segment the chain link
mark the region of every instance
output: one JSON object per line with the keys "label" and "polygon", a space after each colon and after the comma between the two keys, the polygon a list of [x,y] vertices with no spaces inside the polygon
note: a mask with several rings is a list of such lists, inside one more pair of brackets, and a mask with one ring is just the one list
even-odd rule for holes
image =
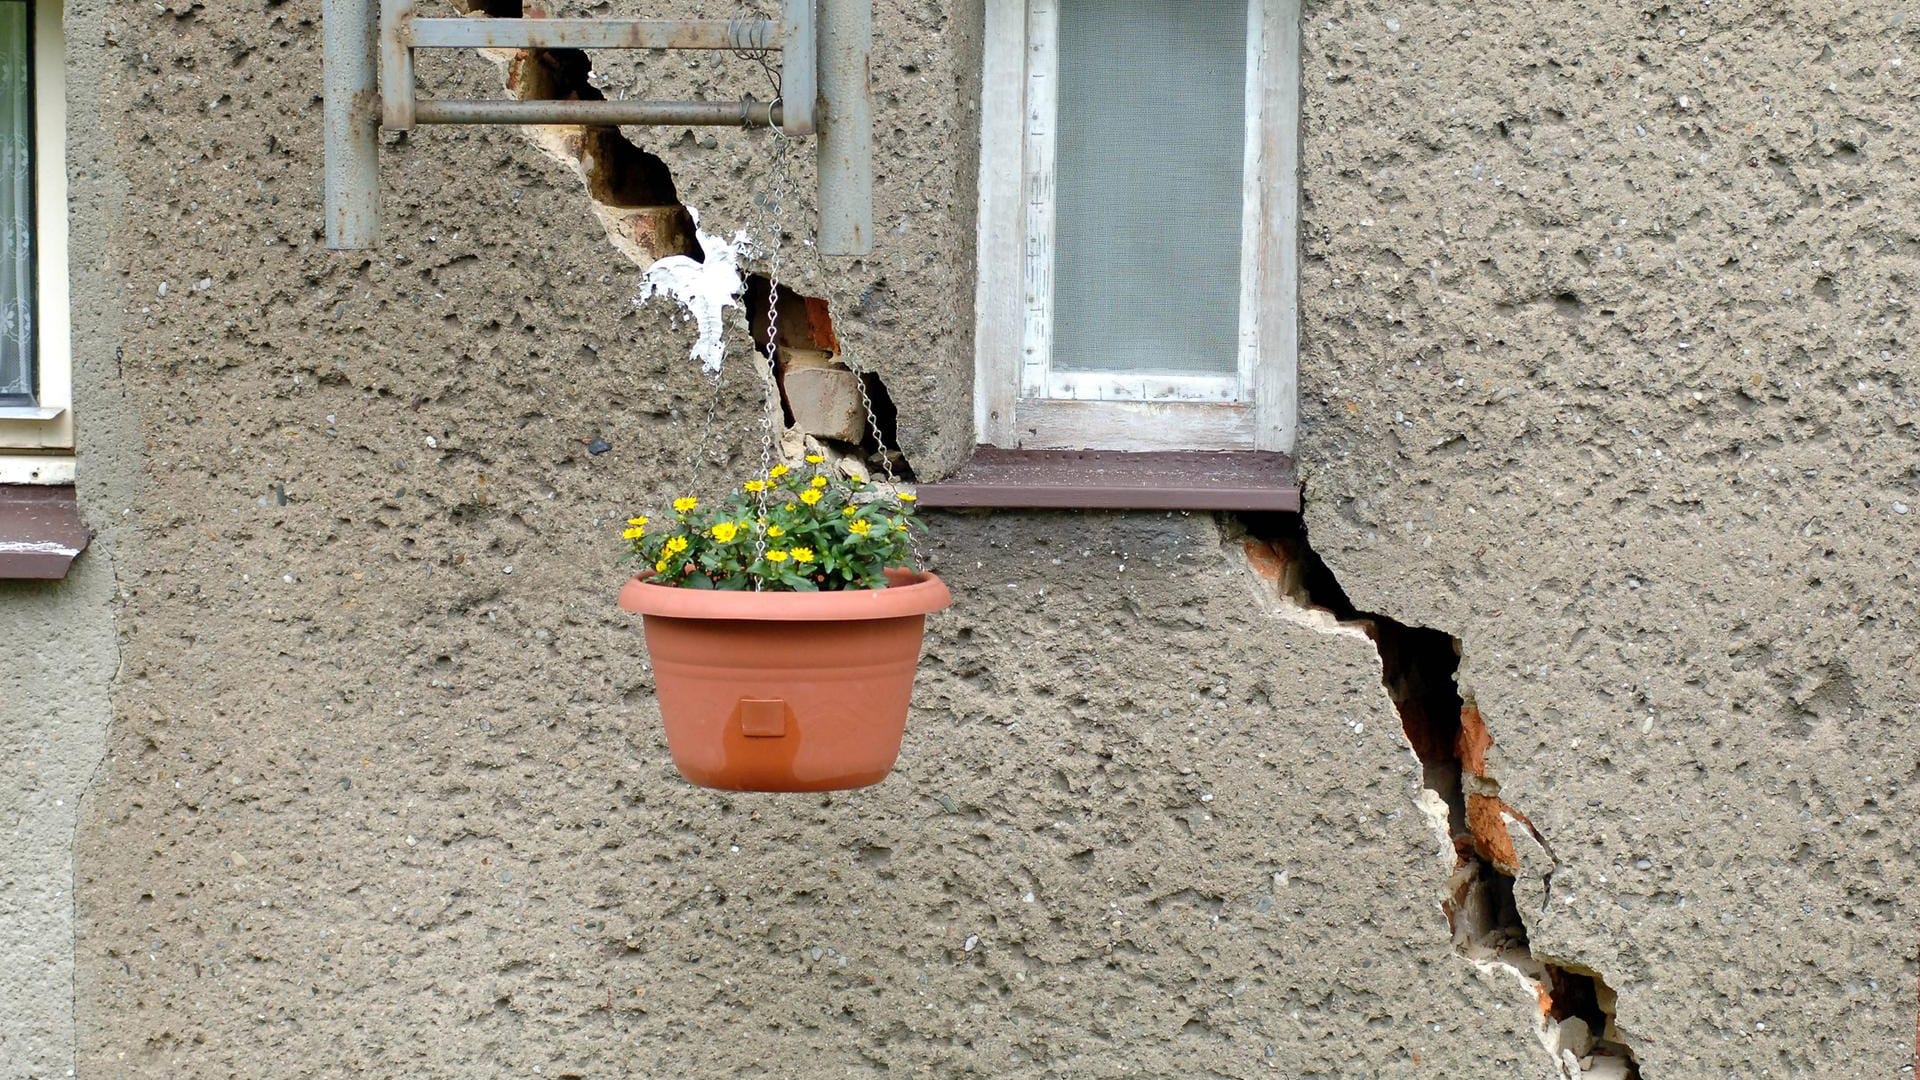
{"label": "chain link", "polygon": [[[737,49],[735,53],[757,64],[770,82],[775,96],[767,108],[771,139],[768,187],[759,206],[760,228],[768,270],[765,342],[757,343],[767,365],[763,374],[767,400],[762,421],[761,469],[758,478],[764,480],[772,469],[777,426],[784,431],[784,406],[779,394],[777,359],[780,288],[780,256],[784,238],[783,222],[785,205],[792,190],[792,179],[787,165],[792,143],[783,130],[771,123],[773,109],[782,103],[779,94],[779,78],[770,62],[768,50]],[[854,375],[868,431],[872,433],[881,468],[890,491],[897,499],[900,484],[867,382],[868,372],[855,361],[843,343],[838,358]],[[768,546],[764,527],[768,505],[768,487],[756,493],[755,565],[762,563]],[[908,542],[916,564],[925,562],[918,538],[909,532]],[[759,16],[751,3],[743,4],[742,19]],[[762,589],[762,581],[758,574],[752,576],[755,592]],[[715,409],[710,407],[707,424],[711,427]],[[718,378],[713,407],[718,403]]]}
{"label": "chain link", "polygon": [[[853,357],[843,341],[840,355],[836,358],[854,374],[865,416],[865,421],[873,436],[880,464],[889,488],[897,502],[901,483],[892,466],[891,456],[867,383],[868,372]],[[916,535],[909,529],[908,542],[916,566],[924,565],[925,557]]]}
{"label": "chain link", "polygon": [[[717,370],[712,377],[712,389],[708,399],[698,439],[695,445],[693,465],[694,471],[693,481],[697,488],[703,483],[703,475],[714,462],[711,450],[713,446],[719,408],[722,397],[723,373]],[[719,464],[724,465],[726,455],[723,449]]]}
{"label": "chain link", "polygon": [[[724,368],[713,373],[711,393],[708,398],[694,451],[694,472],[693,481],[697,488],[703,487],[703,474],[715,464],[724,467],[730,455],[725,447],[718,448],[716,461],[715,438],[718,414],[723,394]],[[770,61],[770,51],[764,48],[735,48],[733,53],[755,64],[766,75],[777,96],[780,79]],[[752,4],[743,4],[740,13],[730,22],[742,26],[768,18]]]}
{"label": "chain link", "polygon": [[[761,204],[761,236],[768,268],[765,336],[760,348],[765,364],[763,376],[766,399],[762,418],[761,467],[756,479],[765,481],[772,470],[777,426],[784,430],[784,409],[778,389],[777,350],[779,330],[780,271],[785,206],[792,186],[787,164],[791,142],[783,131],[775,127],[771,129],[771,149],[768,187]],[[755,494],[755,566],[763,562],[768,546],[766,527],[769,488],[764,482]],[[754,591],[761,591],[763,584],[761,575],[753,574]]]}

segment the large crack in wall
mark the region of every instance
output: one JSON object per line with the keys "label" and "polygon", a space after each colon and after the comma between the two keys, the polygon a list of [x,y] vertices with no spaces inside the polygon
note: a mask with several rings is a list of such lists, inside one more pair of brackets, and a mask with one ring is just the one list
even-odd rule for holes
{"label": "large crack in wall", "polygon": [[764,354],[770,310],[778,313],[772,370],[779,389],[787,428],[826,442],[829,449],[845,458],[878,465],[884,455],[886,468],[901,479],[910,479],[913,473],[897,441],[897,410],[887,389],[875,373],[854,371],[842,361],[842,348],[827,301],[779,285],[777,303],[769,306],[770,277],[750,272],[743,293],[750,339]]}
{"label": "large crack in wall", "polygon": [[[1383,683],[1401,719],[1403,733],[1421,770],[1422,806],[1443,838],[1452,868],[1439,897],[1456,953],[1483,970],[1512,977],[1532,993],[1538,1006],[1537,1034],[1563,1080],[1639,1080],[1640,1066],[1615,1017],[1616,993],[1598,973],[1582,965],[1536,955],[1515,896],[1515,877],[1522,865],[1509,828],[1518,824],[1552,864],[1551,849],[1538,829],[1504,799],[1486,761],[1493,740],[1476,704],[1458,679],[1461,643],[1449,634],[1356,609],[1323,561],[1311,550],[1299,515],[1249,516],[1242,548],[1251,568],[1272,584],[1280,598],[1320,629],[1365,635],[1380,653]],[[771,279],[752,271],[713,306],[742,306],[752,352],[762,354],[770,309],[779,313],[772,359],[761,371],[778,386],[787,430],[829,445],[841,461],[872,463],[883,453],[896,472],[910,474],[893,429],[895,408],[878,378],[846,367],[827,301],[782,287],[769,305]],[[675,258],[688,265],[743,258],[753,249],[742,232],[731,247],[698,229],[698,216],[681,201],[666,163],[629,141],[616,127],[551,125],[521,128],[539,148],[578,174],[614,248],[646,273]],[[591,83],[591,61],[582,50],[481,50],[503,68],[507,90],[523,100],[598,100],[604,96]],[[539,17],[513,0],[471,0],[463,9],[473,17]],[[874,414],[871,423],[859,392],[863,383]],[[1551,896],[1551,866],[1542,875],[1544,892]],[[703,339],[720,331],[703,324]]]}
{"label": "large crack in wall", "polygon": [[[731,239],[699,230],[699,215],[681,200],[666,162],[627,139],[618,127],[601,125],[538,125],[519,128],[543,153],[577,173],[612,246],[643,272],[642,298],[663,293],[681,303],[696,320],[698,335],[691,355],[717,375],[725,350],[725,308],[743,308],[750,353],[766,356],[770,277],[762,272],[739,274],[738,263],[768,254],[766,246],[783,242],[782,236],[751,238],[742,230]],[[788,441],[824,450],[842,470],[867,476],[877,468],[907,481],[913,474],[897,438],[897,410],[878,375],[854,372],[844,361],[827,300],[803,295],[782,284],[778,299],[779,324],[770,364],[760,365],[778,389]],[[578,49],[478,50],[501,67],[507,91],[520,100],[605,100],[593,82],[590,56]],[[456,8],[474,18],[539,18],[545,12],[515,0],[456,0]]]}
{"label": "large crack in wall", "polygon": [[1358,610],[1308,542],[1301,515],[1249,515],[1239,544],[1248,564],[1306,624],[1321,631],[1364,635],[1379,652],[1384,686],[1402,722],[1402,732],[1421,770],[1421,806],[1443,839],[1451,871],[1439,894],[1456,954],[1482,970],[1514,978],[1534,996],[1539,1010],[1536,1032],[1563,1080],[1638,1080],[1643,1074],[1628,1039],[1616,1020],[1616,993],[1599,973],[1573,961],[1543,957],[1535,952],[1514,889],[1522,862],[1510,829],[1519,826],[1549,864],[1541,874],[1542,893],[1550,899],[1555,858],[1544,834],[1504,799],[1487,761],[1494,740],[1478,705],[1460,679],[1461,640],[1440,630],[1407,625],[1388,616]]}

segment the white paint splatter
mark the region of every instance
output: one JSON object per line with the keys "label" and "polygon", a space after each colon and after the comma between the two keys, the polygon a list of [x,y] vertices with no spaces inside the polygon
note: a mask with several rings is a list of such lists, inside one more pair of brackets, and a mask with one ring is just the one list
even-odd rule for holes
{"label": "white paint splatter", "polygon": [[79,555],[79,549],[52,541],[0,541],[0,554],[50,554],[69,557]]}
{"label": "white paint splatter", "polygon": [[638,301],[643,303],[660,293],[672,297],[694,317],[698,333],[690,354],[709,375],[721,370],[724,354],[725,308],[739,305],[744,282],[739,269],[739,259],[752,246],[744,229],[736,232],[731,241],[698,229],[699,213],[690,207],[686,208],[695,223],[696,237],[705,256],[704,263],[685,255],[672,255],[656,261],[645,270]]}

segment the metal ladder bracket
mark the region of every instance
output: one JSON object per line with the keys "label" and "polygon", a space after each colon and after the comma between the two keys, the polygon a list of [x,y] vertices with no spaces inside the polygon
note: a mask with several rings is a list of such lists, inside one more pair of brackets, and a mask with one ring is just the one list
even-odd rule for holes
{"label": "metal ladder bracket", "polygon": [[[872,168],[868,69],[871,47],[871,0],[783,0],[779,19],[685,20],[631,19],[422,18],[415,0],[378,0],[377,17],[373,0],[323,0],[327,247],[351,251],[371,247],[378,239],[378,127],[404,131],[423,124],[564,124],[598,126],[778,126],[790,136],[815,135],[820,177],[818,251],[830,255],[864,255],[872,253]],[[572,101],[421,98],[416,87],[413,50],[422,49],[649,49],[762,50],[781,54],[778,101]],[[822,9],[816,34],[815,2]]]}

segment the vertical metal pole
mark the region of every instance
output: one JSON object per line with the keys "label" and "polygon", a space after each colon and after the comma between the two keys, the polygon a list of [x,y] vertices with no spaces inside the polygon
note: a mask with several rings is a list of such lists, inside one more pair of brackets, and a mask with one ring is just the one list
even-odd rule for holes
{"label": "vertical metal pole", "polygon": [[398,130],[410,130],[415,124],[415,86],[413,56],[407,40],[415,10],[414,0],[380,0],[380,15],[378,45],[379,79],[382,103],[382,120],[385,127]]}
{"label": "vertical metal pole", "polygon": [[873,169],[869,66],[872,34],[870,0],[820,0],[818,21],[820,106],[815,117],[819,132],[817,145],[819,225],[817,250],[826,255],[867,255],[873,252]]}
{"label": "vertical metal pole", "polygon": [[818,89],[815,75],[818,53],[815,35],[814,0],[784,0],[781,24],[782,31],[780,65],[781,75],[781,99],[784,118],[782,126],[787,135],[800,136],[815,134],[814,118]]}
{"label": "vertical metal pole", "polygon": [[323,113],[325,236],[330,249],[363,249],[372,246],[378,235],[378,122],[380,103],[376,86],[376,12],[374,0],[323,0]]}

